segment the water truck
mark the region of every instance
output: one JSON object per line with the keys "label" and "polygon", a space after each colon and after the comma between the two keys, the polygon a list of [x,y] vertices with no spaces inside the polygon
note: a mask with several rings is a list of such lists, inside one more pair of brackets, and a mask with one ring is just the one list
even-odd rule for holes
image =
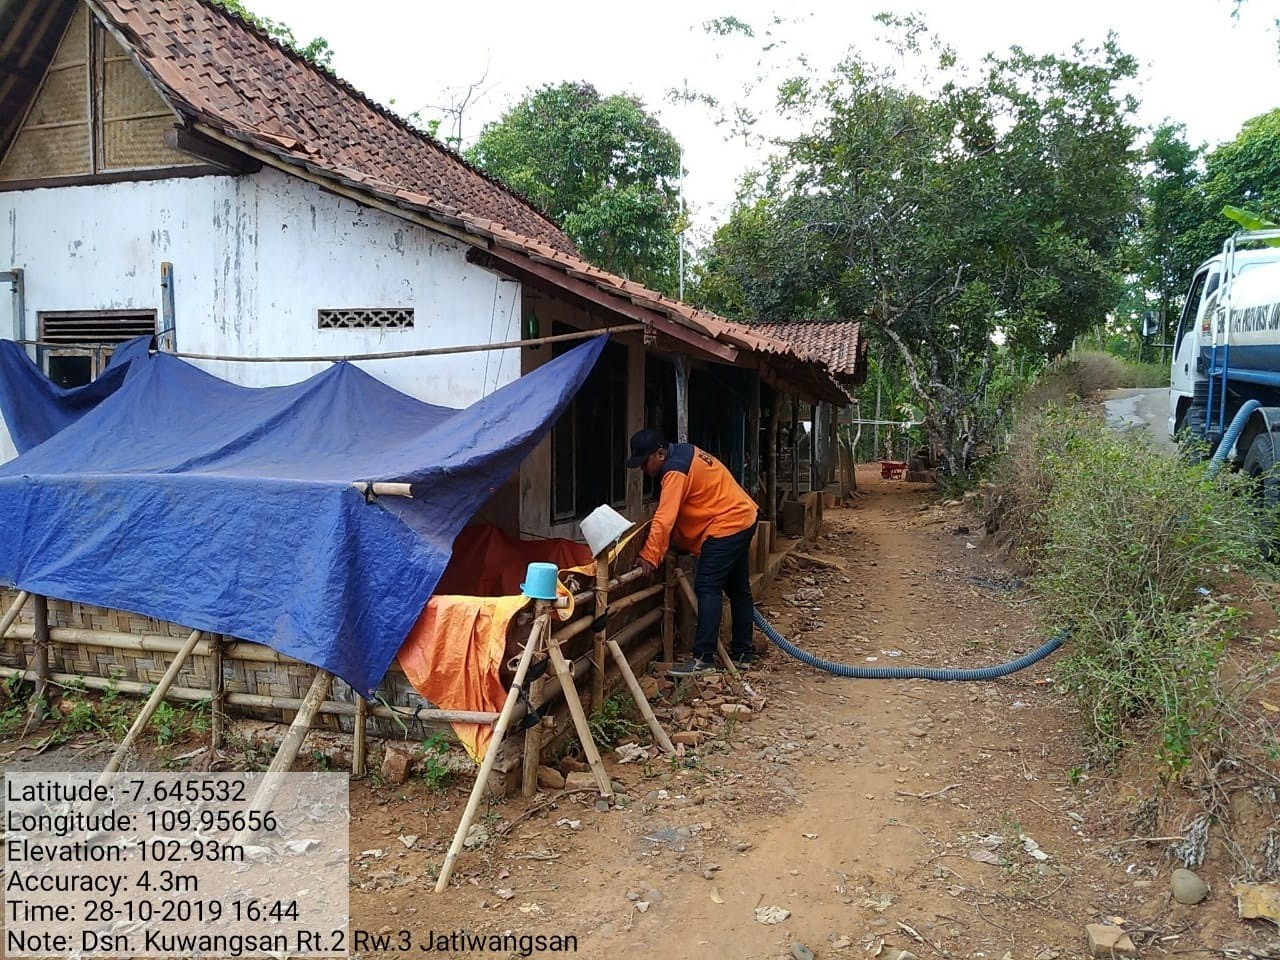
{"label": "water truck", "polygon": [[1270,475],[1280,453],[1280,245],[1241,250],[1241,245],[1280,241],[1280,228],[1239,232],[1226,240],[1222,252],[1203,263],[1194,274],[1175,334],[1170,379],[1169,435],[1204,442],[1210,450],[1216,449],[1237,412],[1251,399],[1260,404],[1244,424],[1229,455],[1232,463],[1253,477],[1262,477],[1266,501],[1280,500],[1280,479]]}

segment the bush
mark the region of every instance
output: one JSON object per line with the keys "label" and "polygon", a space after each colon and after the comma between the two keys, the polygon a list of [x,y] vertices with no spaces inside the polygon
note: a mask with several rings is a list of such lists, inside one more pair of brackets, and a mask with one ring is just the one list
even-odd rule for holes
{"label": "bush", "polygon": [[1061,673],[1093,721],[1093,741],[1100,758],[1112,759],[1124,745],[1155,730],[1160,734],[1157,752],[1175,774],[1188,762],[1194,740],[1212,736],[1221,696],[1217,678],[1224,647],[1238,613],[1216,598],[1220,590],[1241,572],[1259,567],[1259,517],[1246,477],[1224,473],[1210,478],[1204,464],[1156,454],[1140,436],[1112,431],[1081,411],[1051,408],[1030,419],[1026,432],[1030,447],[1017,457],[1026,476],[1025,499],[1019,506],[1035,575],[1034,583],[1058,626],[1069,625],[1072,639]]}

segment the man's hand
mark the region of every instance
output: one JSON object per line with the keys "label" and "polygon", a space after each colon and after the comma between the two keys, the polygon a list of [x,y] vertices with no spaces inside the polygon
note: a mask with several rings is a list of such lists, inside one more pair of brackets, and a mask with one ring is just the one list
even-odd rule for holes
{"label": "man's hand", "polygon": [[654,564],[651,563],[642,557],[638,557],[633,568],[643,569],[645,575],[650,576],[653,574],[656,568]]}

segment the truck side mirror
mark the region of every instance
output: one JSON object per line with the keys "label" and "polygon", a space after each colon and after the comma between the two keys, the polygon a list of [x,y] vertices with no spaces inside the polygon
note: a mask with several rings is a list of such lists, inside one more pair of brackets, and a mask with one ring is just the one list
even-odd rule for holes
{"label": "truck side mirror", "polygon": [[1142,329],[1142,336],[1145,338],[1154,336],[1160,332],[1160,319],[1158,311],[1154,310],[1149,310],[1144,314]]}

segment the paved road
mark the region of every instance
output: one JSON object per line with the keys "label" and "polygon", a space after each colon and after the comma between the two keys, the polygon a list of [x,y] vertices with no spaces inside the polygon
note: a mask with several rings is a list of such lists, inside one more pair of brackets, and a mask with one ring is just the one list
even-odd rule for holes
{"label": "paved road", "polygon": [[1177,448],[1168,437],[1168,388],[1135,388],[1109,391],[1104,403],[1108,423],[1118,426],[1136,426],[1145,428],[1154,446],[1158,449],[1171,453]]}

